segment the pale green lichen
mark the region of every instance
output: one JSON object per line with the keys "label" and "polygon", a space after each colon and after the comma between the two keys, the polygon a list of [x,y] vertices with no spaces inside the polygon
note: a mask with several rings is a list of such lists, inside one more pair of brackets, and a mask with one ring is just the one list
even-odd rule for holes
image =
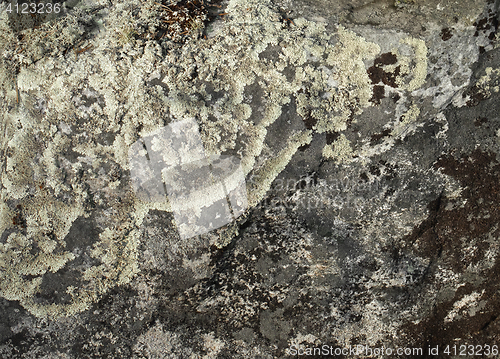
{"label": "pale green lichen", "polygon": [[217,248],[221,249],[227,246],[239,233],[239,228],[237,223],[235,222],[234,222],[229,224],[221,229],[217,231],[217,235],[215,239],[214,240],[214,244]]}
{"label": "pale green lichen", "polygon": [[8,228],[12,226],[13,222],[12,218],[14,217],[14,212],[7,206],[5,202],[6,198],[4,197],[5,198],[1,198],[0,205],[0,233],[4,233],[4,231]]}
{"label": "pale green lichen", "polygon": [[409,130],[414,130],[416,124],[415,123],[417,119],[420,114],[420,109],[417,105],[413,103],[410,107],[401,117],[400,121],[398,121],[391,132],[391,136],[395,138],[398,137],[404,137]]}
{"label": "pale green lichen", "polygon": [[[348,120],[351,115],[361,113],[362,109],[370,105],[369,101],[372,95],[371,83],[368,76],[364,62],[366,60],[372,60],[380,51],[380,47],[376,44],[367,42],[362,38],[347,30],[340,26],[338,27],[338,40],[341,45],[331,49],[327,55],[327,64],[332,66],[332,72],[329,78],[324,79],[327,81],[333,81],[337,87],[338,91],[332,91],[330,102],[324,112],[316,109],[311,113],[312,117],[317,118],[318,122],[315,129],[319,132],[336,131],[341,131],[346,129]],[[322,89],[315,89],[320,96],[320,91],[325,91],[324,84]],[[322,111],[324,106],[318,106]]]}
{"label": "pale green lichen", "polygon": [[405,126],[415,121],[418,117],[420,113],[420,109],[416,104],[412,104],[408,111],[402,116],[402,120],[401,123],[404,127]]}
{"label": "pale green lichen", "polygon": [[350,142],[343,133],[341,134],[338,139],[331,144],[325,146],[322,153],[325,158],[331,159],[338,163],[347,163],[351,161],[353,156],[353,151]]}
{"label": "pale green lichen", "polygon": [[[7,239],[6,243],[0,245],[0,267],[1,271],[0,292],[5,299],[12,300],[19,300],[23,306],[28,307],[42,282],[42,275],[48,272],[56,272],[60,269],[70,260],[75,259],[71,253],[64,252],[56,254],[52,253],[45,245],[43,250],[34,255],[30,253],[32,249],[33,242],[23,235],[16,233],[12,233]],[[42,241],[48,238],[38,238],[38,242],[43,246]],[[25,279],[30,276],[37,276],[32,279]],[[52,249],[56,247],[53,244]]]}
{"label": "pale green lichen", "polygon": [[478,90],[478,93],[482,94],[485,98],[489,98],[493,92],[497,93],[500,89],[499,83],[500,75],[500,68],[494,69],[491,67],[487,67],[485,70],[485,75],[479,78],[475,85]]}
{"label": "pale green lichen", "polygon": [[[400,40],[400,43],[408,45],[412,48],[413,56],[404,56],[397,48],[392,51],[397,54],[398,60],[398,64],[400,67],[400,75],[396,78],[396,82],[401,88],[411,92],[421,87],[425,82],[427,74],[427,46],[423,40],[408,36]],[[407,84],[406,80],[410,75],[411,79]],[[412,61],[415,65],[411,65]]]}
{"label": "pale green lichen", "polygon": [[[262,200],[276,177],[288,164],[298,148],[311,142],[314,132],[339,131],[346,129],[348,119],[368,106],[371,95],[371,84],[365,69],[365,61],[373,59],[381,49],[339,25],[336,36],[327,32],[324,24],[296,18],[291,25],[285,24],[270,1],[231,0],[227,8],[226,22],[206,39],[192,39],[181,46],[171,45],[165,56],[159,43],[145,41],[143,46],[132,47],[133,41],[120,44],[115,34],[123,30],[122,16],[130,2],[113,7],[106,21],[107,27],[92,40],[91,48],[76,55],[44,57],[37,53],[21,68],[16,80],[5,63],[0,63],[1,90],[15,110],[7,110],[7,104],[1,104],[4,127],[2,149],[10,154],[1,173],[2,199],[13,199],[22,206],[27,229],[23,231],[8,222],[14,210],[7,205],[0,206],[0,224],[3,230],[15,230],[0,248],[0,295],[10,300],[17,300],[31,313],[41,318],[75,314],[86,309],[114,286],[128,283],[138,271],[138,250],[144,218],[151,209],[171,211],[169,200],[144,202],[129,191],[123,191],[121,181],[109,175],[103,166],[111,164],[128,171],[128,149],[137,139],[174,121],[190,118],[197,118],[206,155],[236,154],[240,157],[244,175],[256,179],[247,184],[249,207],[255,206]],[[88,217],[94,211],[100,231],[89,253],[95,262],[87,268],[78,269],[82,282],[68,286],[66,291],[71,297],[70,303],[46,303],[35,300],[45,274],[67,267],[76,254],[66,250],[68,233],[76,219]],[[287,133],[280,148],[271,150],[267,133],[282,114],[282,107],[296,100],[298,114],[318,120],[314,129]],[[342,133],[331,149],[325,148],[325,156],[346,162],[354,152]],[[415,49],[417,67],[409,84],[410,90],[421,83],[425,51],[420,42],[409,41]],[[220,231],[219,238],[210,240],[219,247],[227,245],[238,231],[234,225]],[[252,86],[258,88],[262,104],[254,107],[248,89]],[[149,86],[147,82],[161,77],[167,91],[161,86]],[[97,212],[88,204],[93,201],[107,209]],[[36,104],[41,97],[46,102],[42,111]],[[105,134],[113,134],[109,142],[101,140]],[[77,157],[71,161],[65,156],[69,151]],[[15,82],[21,97],[15,96]],[[67,44],[76,39],[77,31]],[[50,25],[58,29],[59,23]]]}
{"label": "pale green lichen", "polygon": [[248,201],[250,207],[257,205],[269,189],[272,183],[277,176],[286,166],[299,147],[304,145],[310,142],[312,138],[312,131],[308,130],[295,135],[289,142],[286,148],[285,148],[274,158],[266,162],[264,166],[258,169],[255,174],[256,181],[251,183]]}

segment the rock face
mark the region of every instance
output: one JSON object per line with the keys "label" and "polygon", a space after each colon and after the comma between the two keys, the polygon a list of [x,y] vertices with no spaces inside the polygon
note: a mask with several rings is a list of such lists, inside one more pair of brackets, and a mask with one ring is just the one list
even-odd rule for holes
{"label": "rock face", "polygon": [[[478,354],[497,357],[500,343],[500,158],[500,66],[498,1],[443,1],[231,0],[224,2],[179,1],[174,3],[128,0],[112,4],[104,0],[61,3],[62,15],[20,17],[2,3],[0,15],[1,176],[0,229],[0,353],[3,358],[283,358],[306,354],[310,357],[441,357]],[[203,166],[191,167],[192,149],[178,143],[174,154],[167,151],[168,132],[188,122],[202,152]],[[189,217],[208,225],[187,236],[176,209],[190,209]],[[228,204],[226,219],[214,208],[215,198]],[[149,172],[134,156],[152,162],[154,153],[157,170]],[[155,182],[156,195],[139,193],[150,179]],[[164,169],[178,157],[184,159],[182,170]],[[194,192],[184,196],[184,188],[215,188],[214,192]],[[188,184],[179,173],[196,174]],[[237,159],[224,167],[215,159]]]}

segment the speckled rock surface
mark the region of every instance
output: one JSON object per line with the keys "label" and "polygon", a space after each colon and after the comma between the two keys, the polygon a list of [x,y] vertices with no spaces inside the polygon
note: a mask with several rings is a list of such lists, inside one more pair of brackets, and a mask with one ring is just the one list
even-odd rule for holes
{"label": "speckled rock surface", "polygon": [[[63,5],[63,14],[54,18],[15,18],[2,4],[0,18],[1,199],[0,206],[0,357],[5,358],[220,358],[357,357],[458,357],[465,344],[468,353],[497,358],[500,341],[500,157],[500,63],[498,1],[442,1],[232,0],[220,2],[81,1]],[[131,147],[165,127],[186,120],[196,122],[205,155],[239,158],[247,196],[244,213],[229,224],[190,238],[182,238],[169,197],[140,196],[133,185],[138,170],[129,156]],[[185,204],[200,203],[195,197]]]}

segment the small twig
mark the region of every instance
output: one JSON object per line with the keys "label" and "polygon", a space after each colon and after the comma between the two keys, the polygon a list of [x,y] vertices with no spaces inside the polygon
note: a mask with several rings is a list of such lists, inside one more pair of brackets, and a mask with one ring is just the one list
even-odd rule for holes
{"label": "small twig", "polygon": [[54,30],[47,32],[47,34],[42,38],[45,38],[55,32],[57,29],[54,29]]}
{"label": "small twig", "polygon": [[171,12],[173,12],[169,7],[163,4],[156,2],[155,3],[155,4],[160,5],[160,6],[165,8]]}
{"label": "small twig", "polygon": [[91,45],[88,46],[82,49],[78,50],[75,51],[75,54],[79,54],[83,52],[88,50],[89,49],[93,47],[92,43]]}

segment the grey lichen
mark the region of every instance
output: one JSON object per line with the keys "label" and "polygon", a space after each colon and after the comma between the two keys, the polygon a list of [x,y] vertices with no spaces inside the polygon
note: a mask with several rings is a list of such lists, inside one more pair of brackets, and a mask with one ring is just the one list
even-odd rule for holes
{"label": "grey lichen", "polygon": [[81,11],[76,9],[72,12],[58,19],[54,19],[44,22],[37,26],[30,26],[22,31],[11,25],[9,21],[9,13],[6,11],[7,3],[0,4],[0,41],[4,46],[2,50],[4,59],[9,59],[10,64],[29,65],[39,60],[44,57],[56,56],[77,46],[85,32],[85,23],[90,20],[89,16]]}

